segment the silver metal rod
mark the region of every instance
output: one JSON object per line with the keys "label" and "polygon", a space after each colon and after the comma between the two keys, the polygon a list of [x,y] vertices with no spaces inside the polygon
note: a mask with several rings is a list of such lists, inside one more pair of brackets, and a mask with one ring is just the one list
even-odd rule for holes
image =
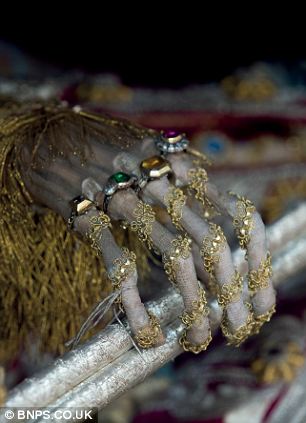
{"label": "silver metal rod", "polygon": [[[91,408],[96,407],[100,409],[111,402],[129,389],[142,381],[156,370],[174,358],[182,352],[177,340],[183,327],[177,321],[167,327],[165,331],[166,342],[162,347],[154,348],[144,351],[140,354],[134,349],[128,351],[112,363],[92,376],[62,398],[51,405],[51,408],[68,408],[73,411],[73,409],[78,407]],[[67,421],[75,421],[72,416],[72,419]]]}
{"label": "silver metal rod", "polygon": [[[84,403],[88,407],[102,407],[149,375],[181,352],[177,343],[178,333],[180,329],[177,322],[173,324],[174,319],[182,312],[182,302],[178,293],[172,290],[167,295],[157,302],[148,303],[147,307],[159,317],[163,325],[172,324],[166,328],[167,342],[161,347],[145,351],[140,354],[133,348],[131,340],[127,332],[117,325],[112,325],[88,342],[57,360],[47,369],[35,376],[25,381],[11,391],[6,402],[6,406],[14,407],[31,406],[41,407],[45,406],[73,404],[77,407]],[[283,250],[273,263],[275,285],[279,284],[305,266],[306,248],[306,238],[301,238],[293,243],[291,241],[306,232],[306,203],[302,205],[269,228],[267,232],[272,252]],[[211,304],[212,308],[211,318],[214,327],[219,324],[220,312],[216,304]],[[241,266],[243,258],[239,252],[234,254]],[[287,244],[289,250],[284,250]]]}
{"label": "silver metal rod", "polygon": [[[160,347],[144,351],[140,354],[134,349],[129,350],[107,366],[96,373],[49,406],[52,407],[70,408],[85,407],[97,407],[101,409],[140,382],[182,352],[177,341],[183,328],[179,321],[177,319],[165,329],[166,338],[166,343]],[[302,238],[281,254],[274,264],[276,285],[278,285],[292,275],[305,266],[306,242],[306,238]],[[220,324],[220,314],[216,313],[211,316],[211,320],[215,328]],[[290,265],[293,261],[294,266]]]}

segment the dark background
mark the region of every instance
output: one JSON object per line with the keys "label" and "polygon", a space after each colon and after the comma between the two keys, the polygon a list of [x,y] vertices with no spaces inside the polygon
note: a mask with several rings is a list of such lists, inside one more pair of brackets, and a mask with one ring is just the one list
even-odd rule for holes
{"label": "dark background", "polygon": [[41,61],[67,70],[76,68],[90,72],[110,72],[118,74],[127,85],[178,87],[193,83],[204,83],[221,79],[240,67],[247,67],[258,61],[283,64],[289,71],[302,61],[306,60],[306,36],[302,33],[293,35],[292,30],[280,23],[277,29],[269,25],[266,28],[260,20],[254,25],[247,21],[238,20],[238,24],[230,20],[226,27],[216,16],[212,16],[212,25],[207,26],[207,19],[200,24],[196,23],[191,28],[180,25],[172,29],[165,17],[159,24],[138,26],[134,24],[122,26],[118,23],[110,29],[101,25],[92,30],[81,28],[74,20],[69,20],[56,26],[42,22],[27,30],[5,31],[0,28],[0,39],[15,45],[31,56]]}

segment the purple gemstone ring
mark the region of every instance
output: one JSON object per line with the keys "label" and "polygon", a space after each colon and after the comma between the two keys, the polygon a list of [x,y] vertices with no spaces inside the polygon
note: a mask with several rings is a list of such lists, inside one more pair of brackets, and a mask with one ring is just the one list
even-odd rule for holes
{"label": "purple gemstone ring", "polygon": [[186,150],[189,144],[189,142],[184,133],[180,133],[174,130],[168,130],[164,131],[161,131],[160,137],[157,138],[156,142],[156,146],[160,151],[160,152],[164,154],[181,152]]}

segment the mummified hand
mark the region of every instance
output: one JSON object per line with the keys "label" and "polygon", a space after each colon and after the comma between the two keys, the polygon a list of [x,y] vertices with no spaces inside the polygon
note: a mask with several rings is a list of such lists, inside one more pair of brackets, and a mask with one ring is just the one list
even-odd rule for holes
{"label": "mummified hand", "polygon": [[[115,303],[125,311],[136,342],[143,348],[161,344],[163,340],[162,331],[155,316],[148,314],[140,298],[137,287],[137,272],[134,253],[118,246],[112,234],[111,220],[122,221],[124,226],[136,232],[140,240],[161,256],[166,274],[171,282],[179,289],[184,301],[185,311],[181,317],[186,329],[179,342],[185,350],[197,353],[206,349],[211,339],[208,308],[205,291],[200,281],[214,294],[223,310],[222,330],[229,343],[238,345],[250,335],[257,332],[262,324],[270,319],[275,307],[275,294],[272,286],[270,257],[266,247],[265,229],[262,220],[250,201],[232,194],[223,194],[208,180],[202,156],[188,148],[188,142],[183,134],[171,133],[159,133],[141,128],[127,122],[78,110],[56,107],[33,110],[24,124],[26,141],[21,144],[21,173],[27,189],[37,204],[49,207],[61,215],[69,222],[71,229],[87,239],[102,257],[113,285]],[[249,267],[248,280],[249,296],[242,295],[243,279],[233,265],[231,252],[221,228],[212,221],[216,212],[232,219],[240,245],[246,252]],[[164,209],[169,218],[160,223],[156,218],[155,207]],[[99,305],[91,317],[96,317],[99,312]]]}

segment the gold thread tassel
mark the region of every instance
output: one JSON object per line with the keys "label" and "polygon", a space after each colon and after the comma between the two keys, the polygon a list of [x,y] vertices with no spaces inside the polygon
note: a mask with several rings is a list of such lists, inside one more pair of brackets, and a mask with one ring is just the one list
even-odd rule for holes
{"label": "gold thread tassel", "polygon": [[[103,263],[91,247],[67,230],[66,221],[49,209],[38,213],[32,206],[33,202],[24,185],[19,167],[22,159],[22,148],[25,144],[32,154],[31,167],[35,169],[43,164],[38,153],[44,134],[48,133],[51,140],[48,146],[51,160],[75,152],[83,164],[86,144],[85,134],[99,136],[102,142],[116,143],[118,131],[123,134],[127,144],[135,142],[148,134],[147,130],[131,125],[127,122],[91,114],[82,115],[56,104],[47,105],[21,105],[16,103],[0,109],[0,241],[1,245],[0,258],[0,361],[12,358],[17,351],[24,346],[33,346],[33,333],[39,349],[55,353],[64,352],[64,343],[75,336],[84,319],[90,312],[95,304],[108,295],[112,289]],[[115,224],[113,233],[119,245],[123,245],[135,251],[139,259],[137,265],[140,278],[148,274],[148,254],[131,230],[124,232]],[[71,127],[84,129],[76,134],[71,132]]]}

